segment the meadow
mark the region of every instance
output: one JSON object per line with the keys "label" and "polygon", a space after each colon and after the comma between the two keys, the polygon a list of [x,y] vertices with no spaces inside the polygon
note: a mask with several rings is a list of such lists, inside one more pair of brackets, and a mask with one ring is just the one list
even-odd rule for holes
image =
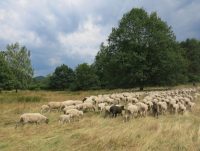
{"label": "meadow", "polygon": [[62,101],[70,99],[81,99],[86,96],[125,91],[123,90],[103,90],[97,91],[82,91],[74,92],[62,91],[58,92],[46,91],[19,91],[19,93],[11,92],[4,92],[0,93],[0,150],[3,151],[68,151],[115,151],[162,151],[196,151],[200,150],[200,98],[195,100],[196,105],[192,112],[187,112],[183,115],[170,115],[170,114],[159,116],[158,119],[148,115],[146,118],[141,118],[133,119],[128,122],[124,123],[122,117],[118,117],[114,119],[110,118],[105,118],[98,113],[89,112],[85,113],[83,118],[78,122],[74,122],[62,125],[58,124],[58,117],[61,113],[56,112],[46,113],[43,115],[49,117],[50,121],[48,125],[44,124],[38,125],[26,125],[15,130],[15,123],[21,114],[27,112],[39,112],[41,105],[46,104],[50,101]]}

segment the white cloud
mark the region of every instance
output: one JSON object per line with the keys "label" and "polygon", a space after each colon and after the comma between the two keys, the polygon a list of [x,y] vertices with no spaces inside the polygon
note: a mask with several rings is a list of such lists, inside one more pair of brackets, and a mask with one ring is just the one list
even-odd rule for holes
{"label": "white cloud", "polygon": [[50,58],[48,59],[49,65],[54,67],[62,64],[62,62],[60,58],[58,57],[53,57],[55,58]]}
{"label": "white cloud", "polygon": [[87,58],[88,60],[86,61],[89,61],[95,56],[99,49],[100,43],[104,41],[105,41],[107,35],[105,33],[103,29],[103,27],[96,25],[95,22],[101,20],[101,17],[97,17],[97,21],[93,17],[89,16],[86,21],[79,25],[78,29],[76,31],[69,34],[61,33],[58,34],[58,40],[62,47],[62,48],[66,55],[73,57]]}

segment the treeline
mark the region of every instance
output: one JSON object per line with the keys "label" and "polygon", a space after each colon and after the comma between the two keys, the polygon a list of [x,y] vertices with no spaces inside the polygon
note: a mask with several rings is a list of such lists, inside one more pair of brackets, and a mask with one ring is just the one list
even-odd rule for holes
{"label": "treeline", "polygon": [[[118,27],[113,28],[111,33],[108,38],[106,44],[102,43],[99,51],[95,58],[94,64],[89,65],[85,63],[78,65],[74,70],[64,64],[56,68],[54,72],[46,77],[38,77],[33,79],[33,81],[29,87],[31,89],[44,89],[63,90],[67,89],[74,90],[82,90],[106,88],[127,88],[140,87],[141,91],[146,86],[165,86],[181,84],[191,82],[193,83],[200,82],[200,41],[195,39],[190,39],[180,42],[177,41],[171,27],[167,25],[168,24],[160,19],[155,11],[149,14],[143,9],[134,8],[129,12],[123,15],[123,16],[119,23]],[[0,70],[1,72],[5,70],[8,71],[6,65],[5,68]],[[5,79],[9,77],[4,77]]]}

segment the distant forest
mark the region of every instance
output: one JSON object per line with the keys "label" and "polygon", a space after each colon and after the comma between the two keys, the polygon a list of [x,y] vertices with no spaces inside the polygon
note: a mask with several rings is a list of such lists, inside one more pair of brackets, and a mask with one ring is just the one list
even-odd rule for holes
{"label": "distant forest", "polygon": [[79,64],[74,70],[64,64],[56,68],[54,72],[46,76],[33,77],[34,70],[31,64],[30,53],[26,47],[22,46],[18,43],[12,44],[8,44],[5,50],[0,51],[0,90],[16,90],[16,92],[20,89],[41,90],[39,89],[50,90],[79,90],[102,89],[129,88],[133,88],[138,87],[142,90],[145,86],[171,86],[179,84],[192,83],[200,82],[200,41],[196,39],[187,39],[181,42],[177,41],[171,27],[154,12],[148,14],[144,9],[134,8],[132,10],[123,15],[123,16],[119,22],[118,27],[112,28],[112,31],[107,39],[107,44],[102,43],[96,56],[94,62],[90,65],[86,63]]}

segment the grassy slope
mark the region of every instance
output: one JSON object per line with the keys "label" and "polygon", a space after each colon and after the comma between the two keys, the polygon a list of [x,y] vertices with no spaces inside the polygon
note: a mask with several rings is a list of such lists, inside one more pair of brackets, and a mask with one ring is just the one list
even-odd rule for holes
{"label": "grassy slope", "polygon": [[[45,114],[51,119],[49,125],[42,124],[38,126],[34,125],[28,125],[23,128],[14,129],[15,121],[19,116],[21,114],[25,112],[37,112],[40,110],[40,106],[47,101],[61,101],[69,99],[79,99],[91,94],[104,93],[107,91],[72,92],[74,93],[58,92],[49,92],[41,91],[37,92],[23,91],[16,95],[15,93],[4,93],[0,94],[0,151],[10,151],[14,150],[25,151],[29,150],[37,151],[41,150],[42,151],[80,150],[84,151],[113,150],[132,150],[136,151],[147,150],[170,150],[168,151],[177,150],[189,150],[193,151],[200,150],[200,100],[196,101],[196,107],[192,113],[187,113],[183,116],[179,115],[174,116],[170,115],[162,116],[157,119],[149,116],[146,118],[134,119],[124,124],[121,117],[114,119],[105,118],[105,119],[96,113],[89,113],[85,114],[83,119],[78,122],[63,125],[59,125],[57,119],[60,113],[49,113]],[[27,103],[15,102],[22,97],[39,97],[40,102],[31,102]],[[11,103],[5,103],[6,100]]]}

